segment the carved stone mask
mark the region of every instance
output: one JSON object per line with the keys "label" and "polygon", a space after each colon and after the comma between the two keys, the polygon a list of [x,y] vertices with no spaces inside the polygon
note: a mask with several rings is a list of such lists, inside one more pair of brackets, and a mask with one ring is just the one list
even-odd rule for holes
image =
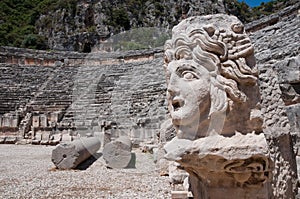
{"label": "carved stone mask", "polygon": [[[237,104],[247,104],[249,100],[249,95],[243,90],[250,85],[257,90],[257,72],[255,65],[254,50],[249,38],[245,32],[242,23],[235,17],[222,14],[217,15],[212,15],[188,18],[173,28],[172,35],[172,39],[168,40],[165,45],[165,66],[168,87],[167,90],[167,96],[169,103],[169,109],[172,120],[176,128],[179,137],[190,139],[206,136],[213,131],[221,134],[227,116],[225,115]],[[257,104],[251,101],[249,110]],[[248,112],[246,117],[250,118]]]}

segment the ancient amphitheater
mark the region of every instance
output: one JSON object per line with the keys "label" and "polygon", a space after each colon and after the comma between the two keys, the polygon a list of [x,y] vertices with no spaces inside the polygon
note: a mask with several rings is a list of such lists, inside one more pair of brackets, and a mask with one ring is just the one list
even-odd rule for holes
{"label": "ancient amphitheater", "polygon": [[[146,50],[122,52],[93,52],[88,54],[72,52],[40,51],[7,47],[0,47],[0,144],[33,144],[54,145],[63,140],[70,140],[78,135],[83,136],[103,131],[108,132],[114,137],[127,134],[137,146],[141,143],[155,143],[159,132],[160,126],[168,117],[167,103],[165,98],[166,88],[165,76],[163,68],[163,48]],[[300,149],[300,58],[299,54],[300,24],[299,3],[297,5],[287,8],[279,13],[272,15],[246,25],[246,29],[255,47],[255,54],[259,70],[260,86],[262,97],[262,107],[264,119],[264,127],[272,130],[270,134],[266,133],[270,141],[272,153],[280,153],[281,163],[285,161],[293,162],[292,170],[296,172],[295,156],[298,161],[298,175],[299,177]],[[297,175],[276,173],[277,178],[285,179],[287,183],[286,192],[293,193],[297,182],[288,177]]]}

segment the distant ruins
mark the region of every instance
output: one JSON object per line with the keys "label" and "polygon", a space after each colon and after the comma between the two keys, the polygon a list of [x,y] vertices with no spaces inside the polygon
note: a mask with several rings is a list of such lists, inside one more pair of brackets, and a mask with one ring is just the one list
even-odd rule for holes
{"label": "distant ruins", "polygon": [[[161,125],[168,117],[166,94],[166,82],[163,66],[163,49],[157,49],[125,52],[96,52],[88,54],[71,52],[63,52],[39,51],[6,47],[0,47],[0,143],[9,143],[56,144],[63,140],[71,140],[75,137],[102,132],[108,133],[115,137],[122,135],[127,135],[137,144],[148,141],[155,142],[156,136],[160,131]],[[274,198],[295,198],[294,194],[297,189],[297,166],[295,160],[300,158],[300,121],[300,60],[299,56],[300,26],[299,3],[278,13],[249,24],[245,24],[245,29],[248,33],[254,48],[258,71],[258,82],[261,96],[262,128],[267,141],[271,158],[274,162],[274,170],[270,183],[272,187],[277,187],[273,191]]]}

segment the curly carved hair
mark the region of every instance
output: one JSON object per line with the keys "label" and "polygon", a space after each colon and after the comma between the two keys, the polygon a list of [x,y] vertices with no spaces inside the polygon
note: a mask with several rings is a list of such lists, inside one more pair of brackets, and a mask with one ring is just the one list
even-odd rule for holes
{"label": "curly carved hair", "polygon": [[[224,93],[224,97],[235,102],[247,102],[247,97],[243,91],[241,90],[239,85],[256,85],[258,73],[255,67],[254,49],[249,38],[245,32],[242,24],[236,17],[220,14],[219,15],[212,17],[212,15],[197,17],[191,17],[182,22],[173,29],[172,39],[166,41],[165,46],[165,55],[164,53],[165,66],[173,60],[186,59],[192,59],[207,69],[213,78],[211,78],[214,86],[212,89],[218,90],[213,93]],[[217,111],[224,111],[227,107],[227,103],[223,103],[224,99],[220,101],[220,96],[212,96],[212,102],[214,105],[212,112]]]}

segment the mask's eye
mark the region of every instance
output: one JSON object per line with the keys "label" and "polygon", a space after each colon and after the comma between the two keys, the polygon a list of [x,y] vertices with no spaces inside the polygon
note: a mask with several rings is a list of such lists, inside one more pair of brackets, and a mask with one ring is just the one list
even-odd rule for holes
{"label": "mask's eye", "polygon": [[182,77],[185,79],[190,80],[194,79],[198,79],[195,73],[190,71],[186,71],[182,73]]}

